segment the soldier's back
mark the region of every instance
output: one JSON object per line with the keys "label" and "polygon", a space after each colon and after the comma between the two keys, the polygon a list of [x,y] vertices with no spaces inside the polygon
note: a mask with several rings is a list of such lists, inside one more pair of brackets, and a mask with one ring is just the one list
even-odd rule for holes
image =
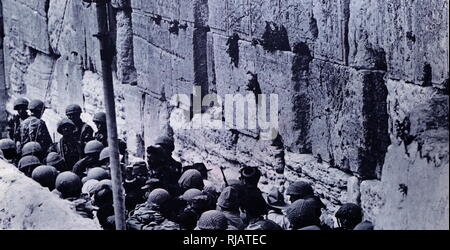
{"label": "soldier's back", "polygon": [[29,142],[38,142],[46,153],[47,149],[48,150],[52,143],[52,140],[50,136],[45,122],[37,117],[31,116],[25,120],[21,123],[20,128],[20,132],[21,144],[22,146]]}

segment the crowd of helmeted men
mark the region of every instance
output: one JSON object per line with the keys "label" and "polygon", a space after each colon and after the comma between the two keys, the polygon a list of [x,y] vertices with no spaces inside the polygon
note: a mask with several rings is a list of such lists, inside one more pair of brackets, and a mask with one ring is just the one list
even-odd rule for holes
{"label": "crowd of helmeted men", "polygon": [[[119,140],[120,166],[122,172],[126,214],[126,226],[128,230],[370,230],[374,229],[370,221],[363,221],[363,212],[360,206],[351,203],[343,204],[335,214],[337,226],[332,228],[321,220],[324,204],[314,191],[310,183],[299,181],[291,183],[284,194],[276,187],[264,194],[258,187],[262,174],[258,167],[240,166],[240,177],[236,179],[224,180],[225,184],[216,184],[208,179],[210,170],[201,162],[185,166],[173,159],[172,154],[175,149],[174,140],[167,136],[159,136],[153,144],[146,149],[146,160],[128,156],[125,141]],[[24,98],[18,98],[14,103],[15,114],[8,120],[7,137],[0,140],[0,158],[14,165],[23,173],[62,199],[68,200],[75,211],[82,216],[97,221],[104,230],[115,230],[115,222],[106,115],[104,112],[96,113],[93,118],[96,128],[95,130],[81,119],[82,108],[76,104],[67,106],[65,110],[66,118],[60,120],[57,125],[57,132],[61,135],[59,141],[53,142],[45,122],[41,118],[45,110],[45,103],[39,100],[28,101]]]}

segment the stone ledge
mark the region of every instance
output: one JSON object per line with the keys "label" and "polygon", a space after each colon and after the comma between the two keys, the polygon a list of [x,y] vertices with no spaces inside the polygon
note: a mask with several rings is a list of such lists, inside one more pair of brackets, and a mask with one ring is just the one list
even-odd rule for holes
{"label": "stone ledge", "polygon": [[60,199],[55,195],[43,188],[37,183],[26,177],[13,166],[6,163],[0,160],[0,229],[17,230],[101,230],[100,226],[96,224],[93,220],[83,218],[72,210],[68,202]]}

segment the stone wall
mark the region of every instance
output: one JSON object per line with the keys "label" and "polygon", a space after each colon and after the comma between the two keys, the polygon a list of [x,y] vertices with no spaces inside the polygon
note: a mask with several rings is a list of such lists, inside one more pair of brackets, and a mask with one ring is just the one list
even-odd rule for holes
{"label": "stone wall", "polygon": [[[227,177],[235,178],[240,165],[260,166],[264,174],[261,187],[266,190],[269,183],[285,188],[291,181],[302,179],[311,182],[328,208],[323,218],[331,225],[334,211],[345,201],[362,204],[366,218],[375,222],[379,229],[448,228],[448,55],[448,0],[419,1],[329,0],[324,1],[302,0],[273,1],[269,0],[113,0],[111,21],[116,50],[114,69],[119,128],[131,151],[138,156],[143,156],[145,147],[151,144],[160,133],[173,135],[176,141],[176,157],[185,164],[203,160],[212,170],[211,179],[221,183],[219,166],[225,166]],[[11,112],[11,104],[18,95],[45,99],[50,108],[45,115],[48,124],[55,124],[68,103],[80,103],[86,111],[85,120],[103,107],[98,42],[93,36],[97,31],[94,8],[75,0],[2,0],[5,36],[3,40],[5,72],[5,86],[8,95],[7,110]],[[193,94],[194,85],[202,90],[194,95],[217,94],[222,97],[228,94],[279,94],[279,136],[273,141],[262,140],[258,129],[219,130],[215,129],[173,130],[174,121],[187,118],[169,103],[174,94]],[[190,124],[207,117],[222,120],[219,107],[196,113]],[[286,168],[283,175],[275,172],[282,167]]]}
{"label": "stone wall", "polygon": [[68,201],[63,200],[24,175],[14,166],[8,164],[0,159],[0,230],[101,230],[100,225],[92,220],[84,218],[77,214]]}

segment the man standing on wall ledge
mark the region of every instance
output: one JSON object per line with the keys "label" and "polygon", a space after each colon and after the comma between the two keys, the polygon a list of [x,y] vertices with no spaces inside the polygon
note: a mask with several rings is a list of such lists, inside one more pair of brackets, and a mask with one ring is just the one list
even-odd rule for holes
{"label": "man standing on wall ledge", "polygon": [[41,118],[45,110],[45,104],[40,100],[34,100],[29,103],[28,108],[31,112],[31,116],[22,122],[20,129],[20,146],[24,145],[29,142],[37,142],[41,145],[43,152],[47,152],[49,148],[53,143],[45,122]]}
{"label": "man standing on wall ledge", "polygon": [[9,138],[13,140],[15,143],[20,142],[20,127],[21,123],[29,117],[27,110],[28,110],[28,105],[29,103],[27,99],[20,97],[14,103],[14,108],[17,112],[17,114],[12,117],[8,122],[6,130],[8,133]]}
{"label": "man standing on wall ledge", "polygon": [[76,129],[74,133],[74,138],[75,138],[80,142],[81,146],[83,149],[87,142],[88,142],[94,139],[93,136],[94,132],[91,126],[90,126],[81,120],[81,118],[82,110],[80,106],[76,104],[72,104],[72,105],[67,106],[66,110],[65,110],[67,118],[71,120],[75,125]]}

